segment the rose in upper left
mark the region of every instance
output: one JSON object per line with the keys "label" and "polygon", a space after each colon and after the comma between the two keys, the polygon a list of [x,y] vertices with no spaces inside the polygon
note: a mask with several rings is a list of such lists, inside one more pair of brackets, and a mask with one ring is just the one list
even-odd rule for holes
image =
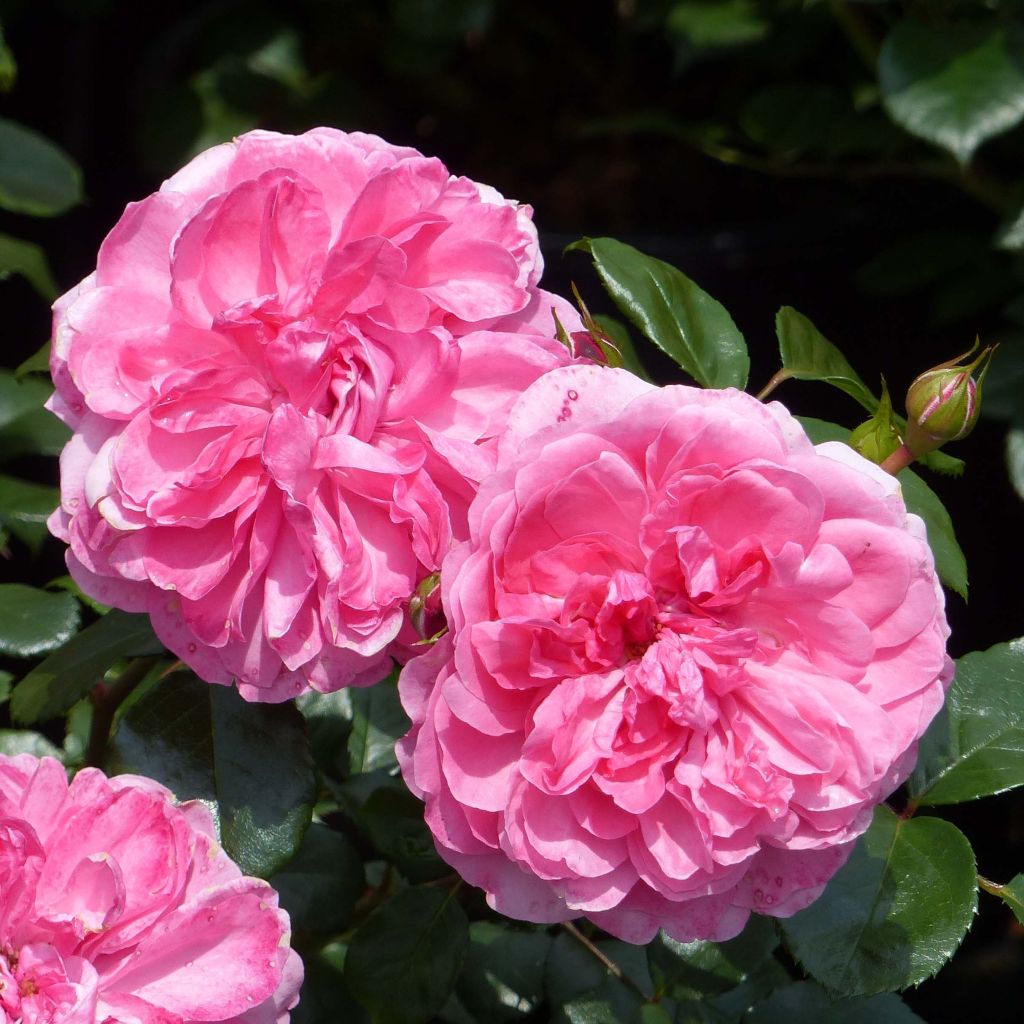
{"label": "rose in upper left", "polygon": [[257,131],[202,154],[144,201],[129,206],[100,249],[96,271],[55,304],[52,408],[75,432],[61,459],[61,506],[49,522],[52,532],[69,543],[68,568],[83,590],[109,605],[149,613],[160,639],[208,682],[237,685],[246,700],[282,701],[310,687],[323,691],[376,682],[406,645],[408,600],[418,582],[438,568],[453,539],[466,537],[466,511],[480,481],[494,466],[494,440],[517,394],[542,373],[570,359],[555,337],[552,307],[570,330],[580,323],[567,304],[537,287],[542,267],[531,211],[466,178],[452,177],[440,162],[369,136],[321,128],[297,137]]}

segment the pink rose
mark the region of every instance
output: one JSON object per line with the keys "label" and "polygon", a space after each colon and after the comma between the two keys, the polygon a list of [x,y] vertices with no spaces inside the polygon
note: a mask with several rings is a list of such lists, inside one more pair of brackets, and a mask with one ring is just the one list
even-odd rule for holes
{"label": "pink rose", "polygon": [[813,901],[869,823],[873,807],[909,773],[922,732],[941,705],[951,673],[942,598],[922,521],[907,512],[896,481],[840,443],[813,445],[785,409],[739,392],[651,387],[622,371],[573,366],[553,371],[530,387],[512,411],[496,474],[484,483],[470,510],[470,539],[445,559],[441,583],[450,634],[403,670],[399,690],[414,727],[400,744],[404,778],[423,800],[438,850],[505,915],[544,923],[585,915],[615,936],[642,944],[662,928],[675,939],[725,939],[739,933],[751,911],[786,917]]}
{"label": "pink rose", "polygon": [[0,1022],[35,1024],[186,1024],[229,1021],[233,1024],[286,1024],[302,980],[301,960],[288,946],[289,920],[278,907],[277,893],[264,881],[246,877],[218,846],[208,810],[198,802],[174,805],[170,792],[151,780],[127,775],[109,779],[96,769],[83,769],[69,786],[63,767],[55,759],[0,755]]}
{"label": "pink rose", "polygon": [[123,609],[148,612],[162,641],[207,681],[236,685],[248,700],[281,701],[311,687],[324,691],[376,682],[411,635],[404,609],[417,583],[438,568],[453,539],[465,537],[467,504],[494,463],[494,440],[516,396],[541,373],[570,359],[554,338],[553,306],[570,330],[580,322],[568,305],[536,287],[543,267],[530,211],[465,178],[451,177],[440,162],[369,136],[320,128],[298,137],[256,131],[201,155],[141,203],[130,205],[101,247],[96,271],[54,305],[53,410],[76,431],[61,460],[61,504],[50,529],[69,544],[69,569],[86,593]]}

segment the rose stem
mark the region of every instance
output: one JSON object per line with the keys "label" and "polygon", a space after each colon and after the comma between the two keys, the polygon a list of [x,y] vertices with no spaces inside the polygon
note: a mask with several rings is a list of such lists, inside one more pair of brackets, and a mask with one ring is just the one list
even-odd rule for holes
{"label": "rose stem", "polygon": [[571,922],[563,922],[561,926],[592,954],[611,974],[628,987],[635,991],[645,1002],[650,1002],[649,998],[632,979],[623,971],[621,967],[610,958],[602,951]]}
{"label": "rose stem", "polygon": [[158,660],[155,656],[134,659],[127,667],[110,685],[94,705],[87,746],[86,765],[101,768],[105,759],[106,747],[108,741],[112,722],[117,709],[146,676]]}

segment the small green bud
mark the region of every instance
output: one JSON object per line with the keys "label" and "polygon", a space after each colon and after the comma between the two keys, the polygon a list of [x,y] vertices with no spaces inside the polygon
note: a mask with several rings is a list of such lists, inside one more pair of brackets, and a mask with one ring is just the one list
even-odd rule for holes
{"label": "small green bud", "polygon": [[[915,457],[919,457],[951,441],[962,439],[970,433],[978,419],[982,386],[995,346],[986,346],[973,361],[964,365],[958,365],[979,348],[977,340],[971,350],[918,376],[908,390],[906,402],[907,417],[906,446]],[[973,375],[980,369],[977,379]]]}

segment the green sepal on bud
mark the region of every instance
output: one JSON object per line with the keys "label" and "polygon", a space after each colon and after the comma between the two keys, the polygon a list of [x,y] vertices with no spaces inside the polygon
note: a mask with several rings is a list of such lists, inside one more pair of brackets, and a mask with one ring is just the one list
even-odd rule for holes
{"label": "green sepal on bud", "polygon": [[574,358],[586,358],[598,364],[618,368],[624,365],[622,353],[614,341],[590,313],[575,284],[571,283],[571,288],[579,309],[581,320],[585,330],[569,333],[561,322],[556,310],[552,307],[552,312],[557,340],[566,347]]}
{"label": "green sepal on bud", "polygon": [[919,375],[910,386],[906,399],[907,421],[905,444],[914,457],[919,457],[940,447],[946,443],[964,438],[971,432],[977,420],[980,408],[982,384],[996,346],[986,346],[970,363],[960,364],[978,350],[980,344],[977,340],[970,350]]}
{"label": "green sepal on bud", "polygon": [[409,602],[409,614],[411,623],[421,639],[412,646],[430,646],[446,633],[447,629],[441,604],[440,573],[433,573],[420,582]]}
{"label": "green sepal on bud", "polygon": [[881,464],[901,446],[901,439],[899,425],[894,414],[892,403],[884,376],[881,382],[881,398],[877,409],[872,417],[862,423],[852,431],[848,442],[860,455],[877,464]]}

